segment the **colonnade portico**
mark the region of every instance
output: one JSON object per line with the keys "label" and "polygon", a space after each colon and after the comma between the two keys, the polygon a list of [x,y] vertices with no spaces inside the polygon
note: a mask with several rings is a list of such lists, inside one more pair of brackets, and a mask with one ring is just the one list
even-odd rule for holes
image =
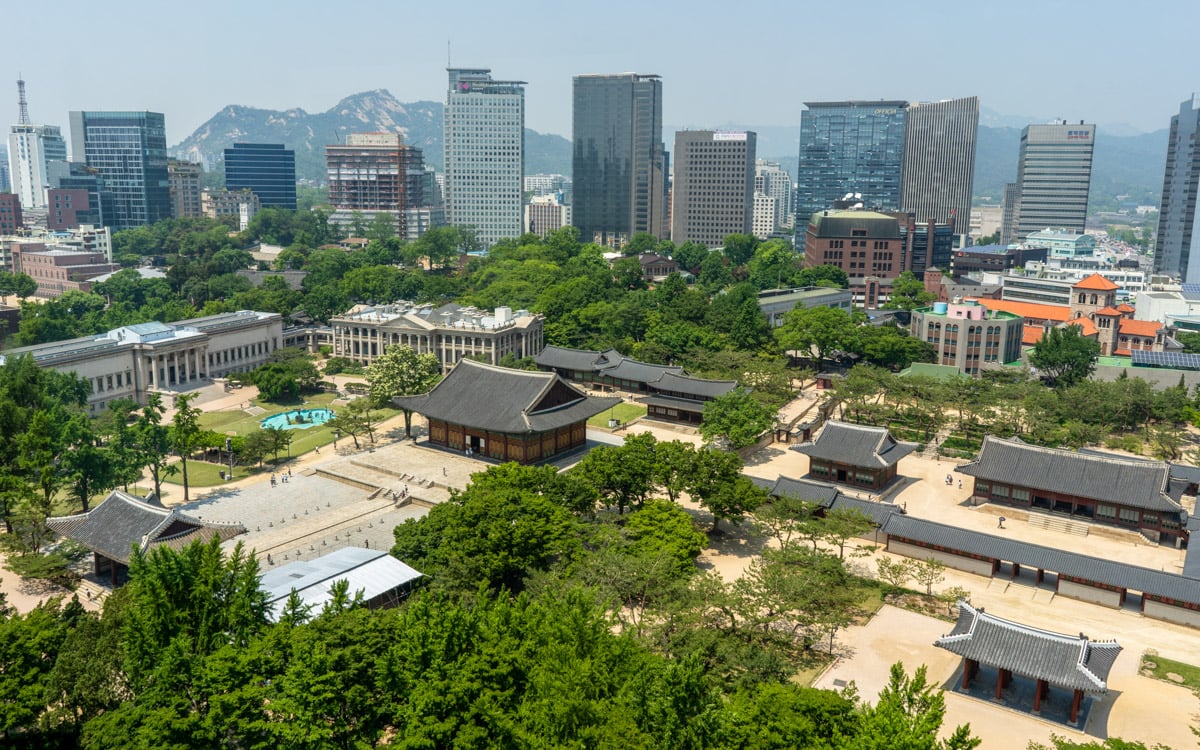
{"label": "colonnade portico", "polygon": [[208,378],[207,349],[206,343],[194,346],[162,353],[155,353],[143,359],[147,386],[159,388],[177,385]]}

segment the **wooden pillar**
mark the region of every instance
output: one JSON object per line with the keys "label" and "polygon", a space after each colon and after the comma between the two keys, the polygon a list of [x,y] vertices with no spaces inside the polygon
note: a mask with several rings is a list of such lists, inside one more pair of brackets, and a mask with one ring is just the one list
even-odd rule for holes
{"label": "wooden pillar", "polygon": [[1069,720],[1072,724],[1077,723],[1079,710],[1082,700],[1083,692],[1077,688],[1073,693],[1073,698],[1071,706]]}
{"label": "wooden pillar", "polygon": [[1037,679],[1035,687],[1033,710],[1034,713],[1040,713],[1044,688],[1048,687],[1048,683],[1042,679]]}
{"label": "wooden pillar", "polygon": [[1020,565],[1015,562],[1012,565],[1011,580],[1015,580],[1019,575],[1020,569]]}
{"label": "wooden pillar", "polygon": [[997,678],[995,693],[995,700],[1002,700],[1002,691],[1006,684],[1005,679],[1007,670],[999,667]]}
{"label": "wooden pillar", "polygon": [[1001,563],[1000,559],[992,559],[992,575],[994,576],[999,570]]}
{"label": "wooden pillar", "polygon": [[968,689],[970,680],[973,675],[973,671],[974,661],[964,657],[963,664],[963,673],[962,684],[961,686],[964,691]]}
{"label": "wooden pillar", "polygon": [[1043,583],[1044,579],[1044,573],[1045,573],[1044,569],[1038,568],[1036,576],[1036,584],[1039,585]]}

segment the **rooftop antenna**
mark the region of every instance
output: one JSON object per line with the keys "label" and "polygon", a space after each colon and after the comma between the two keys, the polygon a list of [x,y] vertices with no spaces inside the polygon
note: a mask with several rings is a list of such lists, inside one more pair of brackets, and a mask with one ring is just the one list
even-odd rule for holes
{"label": "rooftop antenna", "polygon": [[25,83],[21,74],[19,72],[19,78],[17,82],[19,97],[19,112],[18,123],[21,125],[27,125],[30,123],[28,111],[28,106],[25,91]]}

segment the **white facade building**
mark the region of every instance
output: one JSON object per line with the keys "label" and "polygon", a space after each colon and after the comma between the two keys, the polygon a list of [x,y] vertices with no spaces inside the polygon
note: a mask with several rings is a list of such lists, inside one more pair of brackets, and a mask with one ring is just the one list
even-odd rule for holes
{"label": "white facade building", "polygon": [[759,159],[755,164],[755,180],[754,191],[775,198],[775,212],[774,221],[775,225],[772,229],[792,227],[794,222],[792,211],[792,178],[779,164]]}
{"label": "white facade building", "polygon": [[492,80],[489,69],[449,69],[449,83],[444,114],[444,191],[447,222],[453,226],[474,226],[482,246],[489,247],[502,239],[519,237],[522,232],[524,175],[524,82]]}
{"label": "white facade building", "polygon": [[0,366],[9,357],[26,355],[32,357],[38,366],[62,372],[72,372],[89,381],[91,388],[88,403],[92,414],[97,413],[114,399],[127,399],[144,404],[149,393],[185,391],[202,385],[210,379],[231,373],[247,371],[265,363],[282,344],[282,317],[276,313],[240,311],[164,324],[155,322],[126,326],[97,335],[9,350],[0,355]]}
{"label": "white facade building", "polygon": [[536,356],[543,349],[543,315],[499,306],[493,313],[451,303],[436,307],[400,301],[389,305],[358,305],[329,321],[333,331],[333,355],[348,358],[367,365],[393,345],[409,346],[417,352],[435,354],[446,372],[465,357],[481,357],[494,366],[507,354],[519,358]]}
{"label": "white facade building", "polygon": [[525,207],[524,222],[525,229],[529,232],[544,236],[565,226],[570,226],[572,222],[571,206],[562,204],[559,200],[557,195],[541,195],[532,197]]}
{"label": "white facade building", "polygon": [[752,234],[759,239],[765,239],[771,236],[779,226],[778,221],[778,201],[775,197],[756,191],[753,198]]}
{"label": "white facade building", "polygon": [[51,185],[48,173],[48,166],[51,161],[67,161],[66,145],[59,126],[19,124],[11,127],[8,140],[9,169],[12,192],[18,195],[23,209],[45,209],[47,205],[46,191]]}

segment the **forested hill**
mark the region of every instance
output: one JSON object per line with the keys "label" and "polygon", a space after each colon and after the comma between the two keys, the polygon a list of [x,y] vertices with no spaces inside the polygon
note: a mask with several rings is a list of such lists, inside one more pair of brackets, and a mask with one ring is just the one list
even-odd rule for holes
{"label": "forested hill", "polygon": [[[224,149],[236,142],[282,143],[296,151],[297,179],[322,181],[325,173],[324,146],[344,142],[349,133],[374,132],[400,132],[407,143],[422,149],[426,163],[440,167],[442,160],[442,104],[434,101],[401,103],[388,91],[381,89],[347,96],[326,112],[310,113],[298,108],[282,111],[235,105],[226,106],[170,151],[175,155],[215,166],[222,161]],[[526,129],[526,173],[570,173],[570,142],[561,136],[540,133]]]}

